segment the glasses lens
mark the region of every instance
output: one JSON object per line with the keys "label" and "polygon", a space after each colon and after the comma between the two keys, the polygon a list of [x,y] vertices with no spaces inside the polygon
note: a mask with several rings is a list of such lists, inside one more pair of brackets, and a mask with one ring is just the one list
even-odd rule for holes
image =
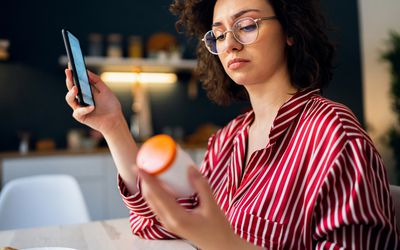
{"label": "glasses lens", "polygon": [[257,39],[258,31],[258,26],[254,19],[249,18],[245,18],[238,21],[234,26],[234,34],[236,38],[240,43],[245,44],[249,44],[253,42]]}
{"label": "glasses lens", "polygon": [[212,31],[211,30],[207,32],[204,37],[204,41],[207,48],[211,53],[215,54],[219,53],[217,51],[216,43],[216,39]]}
{"label": "glasses lens", "polygon": [[[236,40],[242,44],[250,44],[256,41],[258,34],[258,26],[256,21],[251,18],[245,18],[237,21],[233,26],[232,32]],[[225,39],[227,31],[224,32],[219,30],[214,31],[210,30],[205,35],[203,39],[208,50],[213,54],[217,55],[225,50]]]}

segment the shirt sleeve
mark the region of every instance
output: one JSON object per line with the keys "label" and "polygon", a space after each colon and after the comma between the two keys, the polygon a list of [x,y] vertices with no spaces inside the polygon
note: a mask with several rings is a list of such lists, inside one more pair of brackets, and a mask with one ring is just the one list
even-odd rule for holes
{"label": "shirt sleeve", "polygon": [[[137,192],[133,194],[129,193],[121,177],[118,174],[118,187],[124,203],[130,212],[130,224],[133,234],[145,239],[175,239],[179,237],[167,231],[160,222],[152,211],[143,197],[141,193],[140,178],[137,179]],[[210,145],[212,144],[214,136],[212,136],[209,141],[207,150],[200,171],[208,179],[210,174],[209,167],[209,156],[212,151]],[[194,209],[198,204],[198,196],[188,197],[178,198],[177,201],[181,206],[188,210]]]}
{"label": "shirt sleeve", "polygon": [[398,249],[399,233],[396,224],[394,207],[391,197],[385,169],[381,158],[370,141],[363,139],[355,139],[349,141],[334,163],[320,191],[314,214],[313,242],[317,249]]}
{"label": "shirt sleeve", "polygon": [[[118,187],[122,198],[124,203],[130,212],[130,224],[133,234],[145,239],[175,239],[179,237],[169,232],[165,229],[152,211],[143,197],[141,193],[140,183],[140,179],[137,180],[138,186],[137,192],[133,194],[130,194],[125,185],[121,177],[118,174]],[[192,209],[197,206],[197,197],[184,197],[182,198],[177,198],[177,202],[186,209]]]}

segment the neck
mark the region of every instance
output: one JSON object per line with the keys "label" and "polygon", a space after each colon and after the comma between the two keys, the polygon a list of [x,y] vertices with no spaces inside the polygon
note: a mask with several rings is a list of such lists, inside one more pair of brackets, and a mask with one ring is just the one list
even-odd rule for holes
{"label": "neck", "polygon": [[255,116],[252,126],[259,129],[266,129],[268,130],[271,126],[281,106],[293,96],[298,90],[290,83],[289,77],[285,77],[280,80],[276,79],[266,83],[256,84],[247,85],[246,88],[249,94],[251,103]]}

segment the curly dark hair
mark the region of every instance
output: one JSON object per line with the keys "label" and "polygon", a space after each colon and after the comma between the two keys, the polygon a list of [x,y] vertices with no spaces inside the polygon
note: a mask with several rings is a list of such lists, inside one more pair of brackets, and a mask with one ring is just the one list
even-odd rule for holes
{"label": "curly dark hair", "polygon": [[[287,62],[292,85],[298,89],[311,89],[322,88],[328,84],[332,77],[332,70],[334,50],[334,46],[329,40],[327,34],[328,28],[317,0],[266,0],[271,4],[279,21],[287,35],[294,40],[294,45],[286,47]],[[225,105],[229,104],[235,100],[248,100],[248,95],[246,89],[242,86],[235,83],[226,73],[218,57],[211,54],[202,42],[199,42],[197,49],[198,63],[196,71],[210,99],[218,104]],[[170,11],[179,17],[176,23],[177,30],[183,30],[189,36],[200,40],[211,27],[214,7],[216,0],[175,0],[170,7]]]}

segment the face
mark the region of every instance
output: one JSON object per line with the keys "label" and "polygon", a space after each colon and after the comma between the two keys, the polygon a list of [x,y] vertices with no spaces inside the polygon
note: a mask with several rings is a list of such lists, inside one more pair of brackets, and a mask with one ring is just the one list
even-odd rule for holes
{"label": "face", "polygon": [[[227,74],[238,84],[248,85],[264,83],[274,81],[283,74],[287,74],[285,51],[288,41],[287,37],[277,19],[258,21],[259,32],[258,36],[254,43],[243,45],[234,39],[232,32],[227,32],[224,40],[218,42],[223,43],[225,51],[218,55],[219,58]],[[214,7],[213,24],[212,28],[215,33],[220,34],[224,31],[234,29],[233,24],[238,20],[249,17],[254,19],[273,16],[275,15],[274,10],[267,0],[217,0]]]}

